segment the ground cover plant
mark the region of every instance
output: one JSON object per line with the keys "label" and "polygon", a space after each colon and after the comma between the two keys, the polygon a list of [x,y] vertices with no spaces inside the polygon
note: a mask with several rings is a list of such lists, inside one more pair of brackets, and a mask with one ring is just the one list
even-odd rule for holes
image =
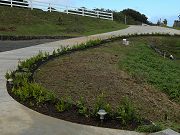
{"label": "ground cover plant", "polygon": [[175,29],[180,30],[180,27],[175,27]]}
{"label": "ground cover plant", "polygon": [[26,36],[50,35],[53,36],[81,36],[94,34],[117,30],[125,28],[127,28],[127,26],[123,24],[112,21],[105,20],[87,17],[78,16],[76,15],[72,15],[56,12],[45,12],[41,10],[34,9],[34,10],[19,8],[15,7],[11,8],[6,6],[0,6],[0,35],[10,35],[21,36],[19,35]]}
{"label": "ground cover plant", "polygon": [[[16,81],[15,75],[17,71],[6,75],[6,78],[14,78],[15,87],[9,91],[11,95],[18,99],[22,103],[36,110],[49,115],[63,119],[79,123],[83,123],[83,121],[89,121],[85,124],[108,127],[133,130],[137,128],[138,131],[150,132],[154,132],[162,129],[163,126],[172,128],[179,131],[179,111],[180,106],[178,102],[178,91],[173,89],[171,94],[170,89],[161,89],[164,84],[167,80],[161,81],[159,87],[149,81],[155,75],[154,72],[162,72],[156,69],[161,68],[156,62],[164,62],[167,66],[167,72],[171,73],[168,68],[172,68],[177,73],[179,73],[179,65],[178,61],[172,61],[167,58],[165,59],[151,48],[147,45],[153,42],[152,37],[147,37],[130,38],[131,44],[130,46],[123,46],[120,39],[113,42],[97,40],[98,41],[91,41],[83,45],[72,47],[73,51],[68,48],[62,48],[54,51],[52,56],[47,53],[41,53],[37,56],[20,63],[20,64],[17,70],[27,74],[25,75],[21,75],[21,81]],[[108,113],[103,124],[100,122],[96,111],[103,107]],[[27,92],[28,87],[36,88],[38,97],[34,95],[34,90],[31,92]],[[154,69],[140,68],[146,66],[150,66],[155,63]],[[148,74],[144,69],[148,69],[152,75],[150,76],[144,76]],[[29,78],[28,81],[32,86],[26,86],[27,79],[23,78]],[[162,40],[169,37],[153,37]],[[178,80],[178,76],[172,73],[173,78]],[[14,91],[20,91],[19,87],[24,91],[23,94]],[[173,85],[178,87],[177,83],[172,81]],[[34,73],[34,80],[29,72]],[[94,47],[103,43],[106,43],[101,46]],[[80,49],[84,49],[82,51],[73,52]],[[25,100],[20,98],[21,96],[26,97]],[[53,61],[45,62],[53,58]],[[172,93],[176,93],[176,95],[172,97]],[[40,61],[41,66],[39,67],[38,62]],[[92,47],[94,48],[85,49],[88,47]],[[72,114],[77,114],[79,115],[72,116]],[[158,75],[162,77],[163,73]],[[19,83],[20,82],[25,82],[25,84]],[[48,110],[51,114],[47,114]],[[151,123],[152,120],[156,124]],[[178,37],[174,40],[179,40]],[[140,70],[143,72],[136,72]],[[172,86],[168,85],[167,88]]]}

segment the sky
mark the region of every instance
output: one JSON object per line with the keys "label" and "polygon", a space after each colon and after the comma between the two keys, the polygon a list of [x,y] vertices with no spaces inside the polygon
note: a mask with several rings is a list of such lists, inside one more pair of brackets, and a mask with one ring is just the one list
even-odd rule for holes
{"label": "sky", "polygon": [[146,15],[149,19],[149,21],[156,23],[158,19],[167,19],[168,21],[168,25],[171,26],[173,25],[174,20],[177,20],[180,13],[180,0],[38,0],[41,1],[51,2],[53,3],[65,5],[80,7],[86,7],[90,9],[97,8],[102,8],[114,10],[119,11],[121,11],[128,8],[134,9]]}

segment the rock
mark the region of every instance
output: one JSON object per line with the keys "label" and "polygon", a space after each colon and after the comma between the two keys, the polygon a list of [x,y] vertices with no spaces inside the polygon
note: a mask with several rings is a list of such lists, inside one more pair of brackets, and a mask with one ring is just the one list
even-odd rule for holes
{"label": "rock", "polygon": [[168,129],[154,133],[148,134],[151,135],[180,135],[180,133],[174,131],[170,129]]}

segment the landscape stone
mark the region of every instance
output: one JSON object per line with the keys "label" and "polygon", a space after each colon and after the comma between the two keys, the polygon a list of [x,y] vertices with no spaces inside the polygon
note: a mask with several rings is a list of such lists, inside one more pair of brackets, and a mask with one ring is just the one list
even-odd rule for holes
{"label": "landscape stone", "polygon": [[148,135],[180,135],[180,133],[178,133],[174,131],[171,129],[168,129],[158,132],[150,134]]}

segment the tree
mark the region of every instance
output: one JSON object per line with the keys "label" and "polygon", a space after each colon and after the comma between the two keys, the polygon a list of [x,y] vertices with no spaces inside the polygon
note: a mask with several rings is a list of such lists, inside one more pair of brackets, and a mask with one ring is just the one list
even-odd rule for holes
{"label": "tree", "polygon": [[164,19],[163,22],[164,25],[167,26],[167,19]]}
{"label": "tree", "polygon": [[139,22],[148,24],[149,22],[148,23],[148,18],[143,14],[142,14],[139,12],[132,9],[126,9],[122,11],[123,14],[127,16],[129,16],[134,19],[134,20]]}
{"label": "tree", "polygon": [[157,22],[157,26],[160,26],[161,24],[161,20],[158,20]]}

